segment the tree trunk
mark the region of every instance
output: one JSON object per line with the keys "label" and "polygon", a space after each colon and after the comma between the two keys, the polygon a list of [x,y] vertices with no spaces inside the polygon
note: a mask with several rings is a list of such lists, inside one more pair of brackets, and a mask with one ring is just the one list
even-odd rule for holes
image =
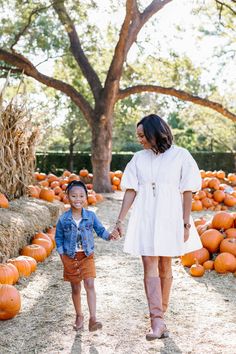
{"label": "tree trunk", "polygon": [[91,159],[93,168],[93,182],[95,192],[110,192],[112,191],[109,173],[110,169],[110,165],[112,157],[112,123],[113,119],[100,114],[99,119],[95,119],[92,128],[92,155]]}
{"label": "tree trunk", "polygon": [[73,154],[74,150],[74,144],[70,142],[69,147],[69,171],[73,172],[74,166],[74,158]]}

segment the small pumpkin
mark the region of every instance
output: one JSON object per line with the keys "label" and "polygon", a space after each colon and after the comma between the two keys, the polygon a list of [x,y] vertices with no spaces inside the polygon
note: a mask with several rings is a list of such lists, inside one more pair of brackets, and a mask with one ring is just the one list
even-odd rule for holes
{"label": "small pumpkin", "polygon": [[21,255],[24,255],[29,256],[33,258],[38,262],[42,262],[46,259],[47,255],[45,248],[40,245],[33,244],[31,245],[27,245],[23,247],[21,251]]}
{"label": "small pumpkin", "polygon": [[204,269],[207,270],[213,270],[214,268],[214,261],[213,260],[209,260],[203,263],[203,265]]}
{"label": "small pumpkin", "polygon": [[203,264],[205,261],[209,260],[210,256],[209,252],[206,248],[202,248],[196,251],[190,252],[182,256],[181,257],[181,261],[183,265],[189,267],[195,263],[195,259],[197,259],[199,263],[199,264]]}
{"label": "small pumpkin", "polygon": [[201,240],[203,245],[203,247],[207,248],[211,253],[214,253],[218,251],[221,242],[224,238],[224,236],[217,230],[213,229],[209,229],[204,232],[203,232],[201,236]]}
{"label": "small pumpkin", "polygon": [[199,263],[197,259],[195,259],[195,264],[193,264],[190,268],[190,274],[195,277],[199,277],[203,276],[205,272],[205,268],[201,265]]}
{"label": "small pumpkin", "polygon": [[216,190],[215,192],[214,190],[213,196],[214,200],[220,203],[221,202],[224,200],[225,196],[225,192],[222,190]]}
{"label": "small pumpkin", "polygon": [[120,179],[118,177],[114,176],[112,179],[112,184],[118,186],[120,183]]}
{"label": "small pumpkin", "polygon": [[4,284],[0,285],[0,320],[6,320],[14,317],[19,313],[21,306],[21,300],[19,291],[12,285]]}
{"label": "small pumpkin", "polygon": [[202,204],[203,203],[199,200],[194,200],[193,199],[192,204],[191,210],[194,211],[201,211],[203,207]]}
{"label": "small pumpkin", "polygon": [[202,218],[198,218],[194,220],[195,227],[197,227],[199,225],[205,225],[206,223],[206,219]]}
{"label": "small pumpkin", "polygon": [[227,238],[223,240],[220,245],[220,251],[221,253],[226,252],[230,253],[234,255],[236,258],[236,238]]}
{"label": "small pumpkin", "polygon": [[216,272],[219,273],[223,274],[229,272],[235,272],[236,270],[236,259],[231,253],[223,252],[218,255],[215,260],[214,265]]}
{"label": "small pumpkin", "polygon": [[3,208],[9,208],[9,204],[8,200],[4,194],[2,193],[0,193],[0,207]]}
{"label": "small pumpkin", "polygon": [[236,199],[233,195],[227,194],[226,195],[224,199],[224,204],[229,207],[234,207],[236,204]]}
{"label": "small pumpkin", "polygon": [[87,169],[84,168],[79,171],[79,176],[83,177],[87,177],[89,173]]}
{"label": "small pumpkin", "polygon": [[42,188],[39,195],[39,198],[49,202],[53,202],[55,194],[53,190],[46,188]]}
{"label": "small pumpkin", "polygon": [[212,228],[217,229],[222,229],[226,230],[231,227],[234,221],[234,220],[233,216],[229,213],[225,211],[218,211],[214,216],[211,223],[212,224]]}

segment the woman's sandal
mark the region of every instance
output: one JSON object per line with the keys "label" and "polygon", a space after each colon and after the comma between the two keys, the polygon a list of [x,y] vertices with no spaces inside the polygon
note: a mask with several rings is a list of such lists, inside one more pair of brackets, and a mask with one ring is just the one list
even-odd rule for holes
{"label": "woman's sandal", "polygon": [[99,329],[102,329],[102,323],[93,319],[90,319],[89,322],[89,330],[90,332],[95,331]]}
{"label": "woman's sandal", "polygon": [[73,324],[73,329],[76,331],[78,331],[82,329],[83,328],[83,324],[84,316],[82,315],[76,315],[76,320],[74,326]]}

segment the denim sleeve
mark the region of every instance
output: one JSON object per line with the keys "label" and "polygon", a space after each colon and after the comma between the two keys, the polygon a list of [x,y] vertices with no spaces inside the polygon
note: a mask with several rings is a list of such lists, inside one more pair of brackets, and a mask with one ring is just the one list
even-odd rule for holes
{"label": "denim sleeve", "polygon": [[64,235],[63,234],[63,229],[62,224],[60,218],[59,221],[57,223],[56,228],[55,239],[56,245],[56,249],[57,251],[60,255],[64,253],[63,244]]}
{"label": "denim sleeve", "polygon": [[108,240],[109,236],[109,233],[105,228],[97,217],[96,214],[94,214],[93,227],[95,231],[98,236],[99,237],[100,237],[105,240]]}

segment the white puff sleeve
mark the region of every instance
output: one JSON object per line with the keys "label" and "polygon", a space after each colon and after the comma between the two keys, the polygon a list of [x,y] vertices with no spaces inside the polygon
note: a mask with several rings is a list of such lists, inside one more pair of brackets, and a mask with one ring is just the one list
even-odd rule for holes
{"label": "white puff sleeve", "polygon": [[127,189],[132,189],[136,191],[138,191],[138,185],[137,168],[136,163],[137,157],[134,153],[134,155],[131,160],[127,164],[122,177],[121,182],[121,188],[124,192]]}
{"label": "white puff sleeve", "polygon": [[185,153],[183,157],[180,182],[180,189],[181,193],[185,192],[186,191],[190,191],[195,192],[201,189],[202,183],[202,181],[200,173],[198,166],[196,162],[190,153],[186,150],[185,149]]}

